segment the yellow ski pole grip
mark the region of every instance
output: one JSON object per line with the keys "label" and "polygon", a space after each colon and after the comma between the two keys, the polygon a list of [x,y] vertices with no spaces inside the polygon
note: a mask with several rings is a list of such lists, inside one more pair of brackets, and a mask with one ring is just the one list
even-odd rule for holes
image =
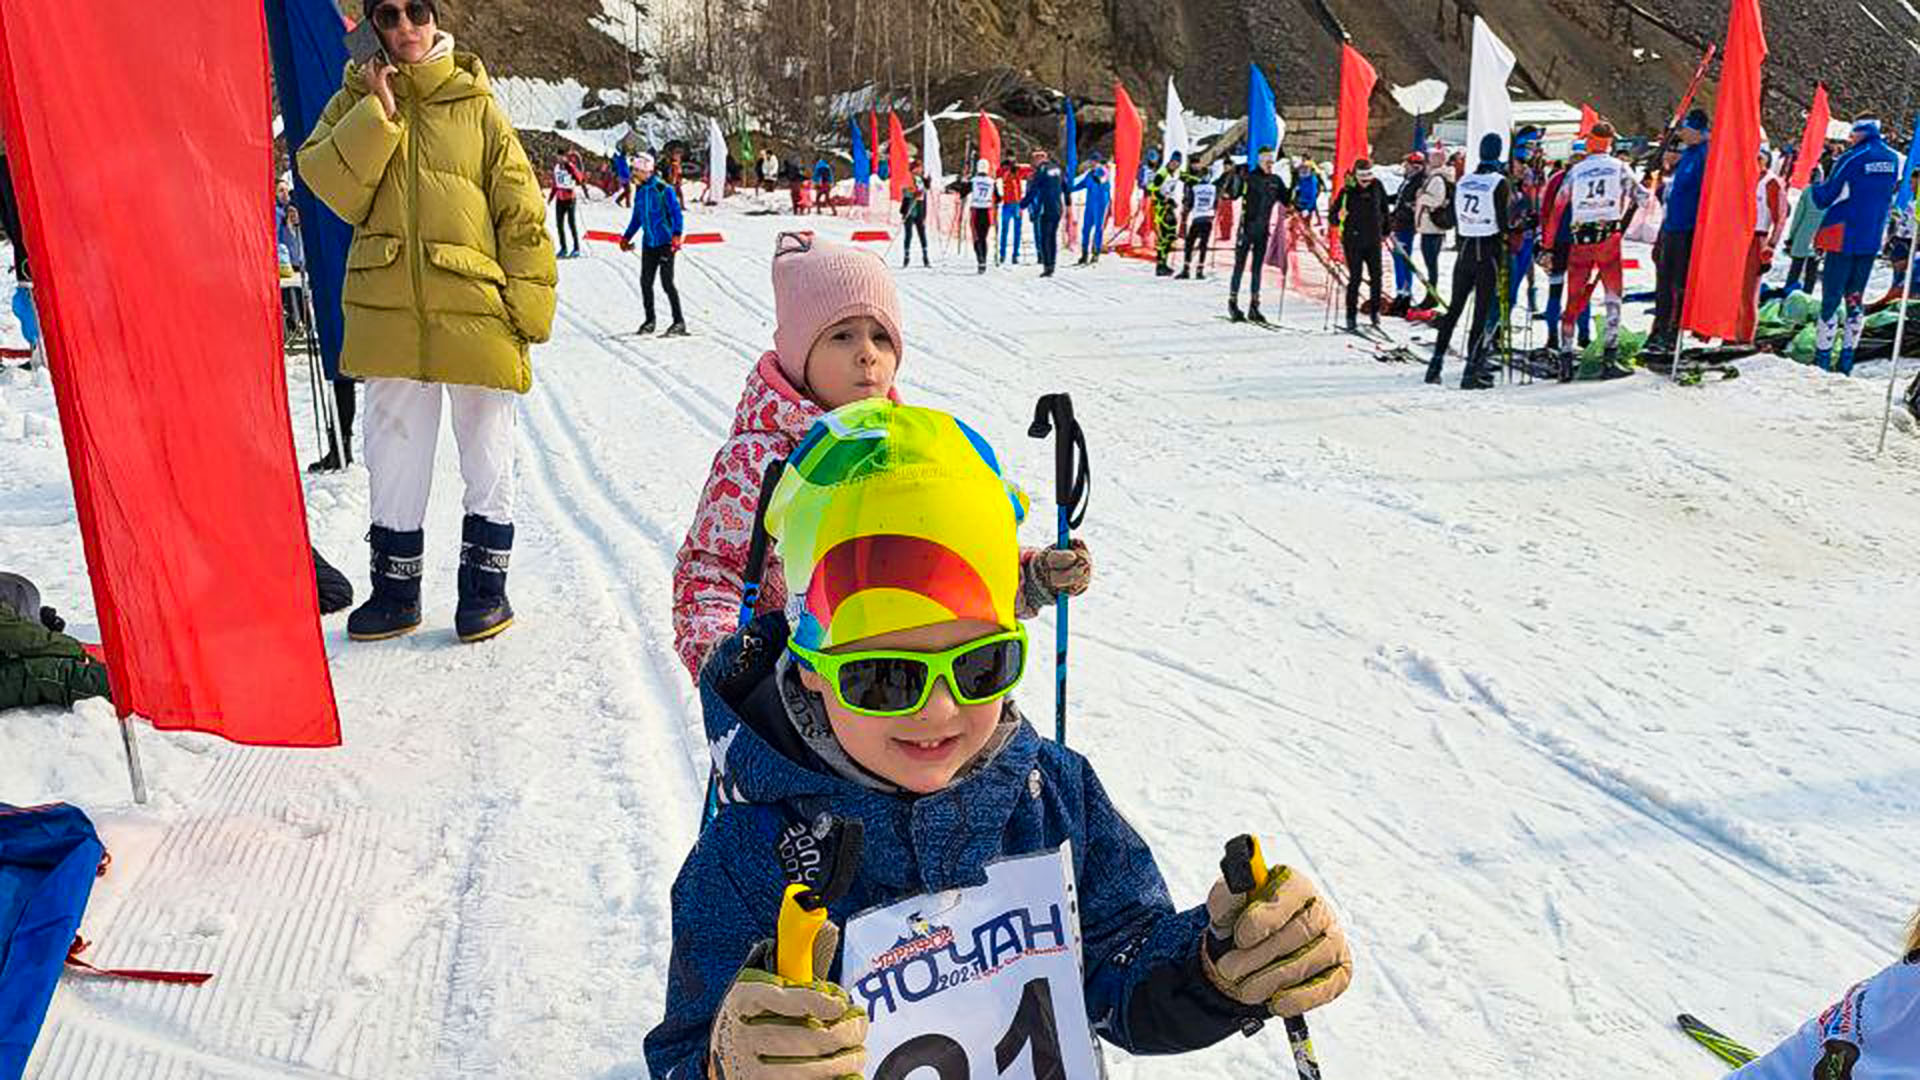
{"label": "yellow ski pole grip", "polygon": [[814,980],[813,954],[815,941],[827,918],[827,907],[824,897],[814,890],[802,884],[790,884],[785,891],[778,920],[776,943],[776,974],[787,981],[802,984],[811,984]]}

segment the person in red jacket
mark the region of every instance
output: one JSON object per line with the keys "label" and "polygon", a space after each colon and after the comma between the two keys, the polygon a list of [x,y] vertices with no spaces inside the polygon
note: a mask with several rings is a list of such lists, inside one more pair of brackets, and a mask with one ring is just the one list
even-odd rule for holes
{"label": "person in red jacket", "polygon": [[[837,244],[808,232],[786,232],[777,237],[772,269],[776,323],[773,347],[749,371],[730,434],[716,455],[691,525],[675,560],[672,615],[676,652],[695,680],[710,651],[739,627],[754,518],[767,465],[790,455],[815,422],[832,409],[871,397],[898,398],[894,380],[904,353],[900,305],[892,276],[882,256],[870,250]],[[1030,549],[1022,551],[1019,610],[1025,618],[1051,605],[1057,595],[1084,593],[1093,573],[1090,553],[1077,540],[1072,550]],[[755,612],[781,611],[788,601],[777,557],[769,553]]]}
{"label": "person in red jacket", "polygon": [[1008,262],[1008,241],[1010,235],[1012,244],[1011,262],[1018,266],[1021,241],[1022,218],[1021,207],[1024,197],[1024,180],[1028,172],[1018,165],[1014,157],[1010,153],[1004,157],[998,176],[999,222],[999,244],[997,265]]}

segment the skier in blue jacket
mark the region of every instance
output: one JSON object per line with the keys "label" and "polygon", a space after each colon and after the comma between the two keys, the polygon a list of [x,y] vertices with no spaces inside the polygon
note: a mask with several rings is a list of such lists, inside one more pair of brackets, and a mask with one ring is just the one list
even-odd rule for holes
{"label": "skier in blue jacket", "polygon": [[634,160],[637,181],[630,222],[623,234],[621,245],[623,250],[632,251],[635,234],[639,234],[642,257],[642,287],[645,318],[637,333],[651,334],[655,326],[654,282],[657,275],[670,305],[672,321],[662,336],[687,336],[687,331],[674,278],[675,259],[680,246],[684,223],[680,203],[674,189],[656,174],[654,157],[642,152]]}
{"label": "skier in blue jacket", "polygon": [[1089,168],[1071,183],[1069,191],[1087,191],[1080,231],[1081,254],[1077,265],[1097,262],[1103,249],[1104,232],[1111,199],[1111,184],[1104,158],[1096,153],[1091,159]]}
{"label": "skier in blue jacket", "polygon": [[1682,148],[1668,180],[1663,198],[1664,218],[1661,227],[1656,262],[1656,295],[1653,329],[1644,348],[1650,355],[1672,351],[1684,308],[1694,235],[1708,150],[1710,122],[1705,110],[1694,108],[1686,116],[1676,134]]}
{"label": "skier in blue jacket", "polygon": [[[1899,182],[1899,155],[1884,142],[1878,120],[1866,114],[1856,118],[1849,136],[1850,148],[1838,158],[1825,181],[1808,189],[1807,196],[1824,214],[1814,245],[1828,254],[1823,274],[1820,316],[1816,331],[1815,362],[1823,369],[1851,375],[1855,349],[1865,324],[1864,293],[1876,259]],[[1833,363],[1832,346],[1841,329],[1839,313],[1844,302],[1846,321],[1836,368]]]}
{"label": "skier in blue jacket", "polygon": [[1067,189],[1066,179],[1060,166],[1052,161],[1047,151],[1035,150],[1032,156],[1032,170],[1021,205],[1030,213],[1034,228],[1037,257],[1043,268],[1040,277],[1051,277],[1055,272],[1061,219],[1063,215]]}
{"label": "skier in blue jacket", "polygon": [[[1176,910],[1151,850],[1116,809],[1086,759],[1034,731],[1008,697],[1024,667],[1027,642],[1016,617],[1019,572],[1016,530],[1027,503],[1002,477],[990,446],[948,414],[876,398],[843,407],[814,424],[768,500],[767,525],[798,612],[766,614],[718,647],[701,672],[701,698],[721,799],[672,888],[673,942],[662,1021],[644,1041],[649,1075],[666,1080],[802,1080],[866,1074],[869,1022],[906,1037],[908,1017],[882,1010],[831,931],[816,939],[812,982],[789,981],[769,958],[786,889],[797,884],[823,896],[830,928],[878,906],[964,889],[990,903],[1027,901],[987,892],[986,865],[1011,856],[1058,857],[1074,876],[1085,1014],[1100,1037],[1135,1054],[1175,1053],[1208,1046],[1275,1016],[1295,1016],[1336,998],[1350,982],[1352,956],[1336,915],[1303,874],[1278,867],[1250,898],[1217,879],[1206,903]],[[915,953],[939,980],[991,980],[998,957],[961,925],[945,945]],[[874,1022],[854,991],[876,1004]],[[932,1005],[916,1019],[938,1024]],[[863,844],[847,839],[857,822]]]}

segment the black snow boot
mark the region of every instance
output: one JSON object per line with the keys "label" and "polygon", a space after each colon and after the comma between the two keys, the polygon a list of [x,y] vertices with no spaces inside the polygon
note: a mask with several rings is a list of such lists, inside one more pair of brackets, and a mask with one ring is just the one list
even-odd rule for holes
{"label": "black snow boot", "polygon": [[348,621],[349,638],[358,641],[379,641],[399,636],[417,629],[421,621],[419,600],[424,544],[423,530],[401,532],[374,525],[368,535],[371,550],[371,594],[368,600],[352,612]]}
{"label": "black snow boot", "polygon": [[652,334],[656,326],[655,320],[649,316],[639,327],[636,333],[643,336]]}
{"label": "black snow boot", "polygon": [[505,592],[506,577],[514,533],[514,525],[494,523],[479,515],[467,515],[463,523],[463,540],[458,578],[458,602],[455,618],[456,633],[462,642],[478,642],[495,636],[511,625],[514,615]]}
{"label": "black snow boot", "polygon": [[683,319],[676,319],[662,334],[663,337],[684,337],[689,336],[689,332]]}
{"label": "black snow boot", "polygon": [[1240,308],[1237,302],[1237,297],[1230,297],[1228,308],[1228,316],[1230,321],[1236,323],[1246,321],[1246,316]]}

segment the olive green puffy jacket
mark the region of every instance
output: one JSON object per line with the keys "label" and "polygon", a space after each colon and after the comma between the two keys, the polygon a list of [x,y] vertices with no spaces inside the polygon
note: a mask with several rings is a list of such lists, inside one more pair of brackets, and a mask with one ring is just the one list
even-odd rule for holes
{"label": "olive green puffy jacket", "polygon": [[548,339],[555,308],[556,262],[545,228],[545,204],[519,138],[493,97],[479,58],[457,50],[435,60],[399,67],[390,79],[400,116],[390,121],[378,100],[365,92],[357,66],[348,64],[341,89],[329,103],[298,156],[301,175],[318,196],[355,230],[343,292],[345,339],[341,367],[348,375],[473,385],[524,392],[532,385],[527,344]]}
{"label": "olive green puffy jacket", "polygon": [[69,706],[82,698],[110,696],[106,668],[89,657],[74,638],[48,630],[37,622],[15,614],[11,608],[0,604],[0,710],[45,705]]}

